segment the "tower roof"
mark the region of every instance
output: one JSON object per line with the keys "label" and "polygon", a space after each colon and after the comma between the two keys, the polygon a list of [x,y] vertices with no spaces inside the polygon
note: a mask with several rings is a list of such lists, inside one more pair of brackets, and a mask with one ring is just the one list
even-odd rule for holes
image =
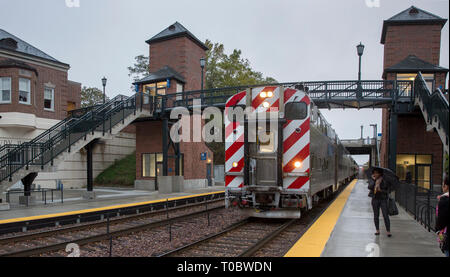
{"label": "tower roof", "polygon": [[444,72],[448,72],[448,69],[437,65],[434,65],[426,61],[420,59],[414,55],[409,55],[405,59],[394,65],[385,69],[385,73],[389,72],[402,73],[413,73],[418,72],[427,73]]}
{"label": "tower roof", "polygon": [[175,23],[171,25],[150,39],[145,42],[149,44],[150,44],[154,42],[158,42],[178,37],[186,36],[189,38],[205,50],[208,50],[207,46],[197,38],[188,30],[181,24],[179,22],[175,22]]}
{"label": "tower roof", "polygon": [[134,84],[140,84],[151,83],[155,82],[164,81],[168,79],[175,79],[183,83],[186,83],[185,79],[176,71],[168,66],[165,66],[159,70],[155,72],[151,73],[145,77],[135,82]]}
{"label": "tower roof", "polygon": [[412,6],[407,9],[401,12],[386,20],[384,20],[381,41],[382,45],[385,43],[385,39],[388,26],[399,25],[441,25],[442,28],[446,24],[447,20],[431,13],[418,8],[414,6]]}

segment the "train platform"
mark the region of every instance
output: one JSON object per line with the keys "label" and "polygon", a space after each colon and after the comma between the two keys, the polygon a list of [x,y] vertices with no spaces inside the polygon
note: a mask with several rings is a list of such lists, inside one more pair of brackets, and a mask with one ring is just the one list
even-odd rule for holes
{"label": "train platform", "polygon": [[149,204],[161,201],[192,197],[205,194],[224,192],[224,186],[213,186],[207,188],[188,190],[184,192],[164,194],[156,192],[132,190],[128,189],[104,188],[94,189],[97,194],[97,198],[93,200],[83,200],[75,191],[69,192],[70,197],[64,199],[63,203],[57,201],[52,203],[28,206],[15,206],[7,211],[0,211],[0,225],[2,224],[25,221],[37,220],[39,219],[94,212],[105,210],[123,208]]}
{"label": "train platform", "polygon": [[380,214],[380,227],[381,235],[375,236],[375,229],[373,221],[373,214],[371,200],[368,196],[367,181],[363,180],[354,180],[335,200],[311,226],[308,230],[287,253],[285,257],[444,257],[438,246],[436,235],[432,232],[428,232],[425,228],[415,221],[413,217],[402,208],[398,205],[399,215],[390,217],[392,238],[387,237],[382,216]]}

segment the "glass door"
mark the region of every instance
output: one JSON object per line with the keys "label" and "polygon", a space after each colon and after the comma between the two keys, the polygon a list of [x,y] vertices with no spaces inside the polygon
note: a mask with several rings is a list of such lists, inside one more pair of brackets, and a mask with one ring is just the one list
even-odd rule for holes
{"label": "glass door", "polygon": [[417,172],[416,174],[416,178],[417,186],[422,188],[429,189],[431,188],[431,165],[417,165],[416,168]]}

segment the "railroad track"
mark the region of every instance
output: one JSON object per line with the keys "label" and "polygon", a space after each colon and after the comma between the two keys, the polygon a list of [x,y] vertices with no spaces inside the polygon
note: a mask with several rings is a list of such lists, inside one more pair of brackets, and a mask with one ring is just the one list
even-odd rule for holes
{"label": "railroad track", "polygon": [[[33,256],[65,249],[68,244],[74,243],[80,246],[113,238],[144,230],[172,224],[173,223],[225,208],[224,205],[209,206],[212,204],[222,202],[223,198],[210,201],[175,207],[164,210],[160,210],[127,216],[119,218],[86,224],[78,225],[32,233],[2,238],[0,240],[0,257],[20,257]],[[196,209],[196,211],[182,214],[180,211],[187,209]],[[166,215],[167,218],[153,220],[159,215]],[[206,209],[202,208],[205,206],[209,207]]]}
{"label": "railroad track", "polygon": [[158,255],[160,257],[211,257],[249,257],[253,255],[289,227],[299,220],[296,219],[277,221],[260,220],[258,219],[247,218],[232,225],[224,230],[174,250]]}

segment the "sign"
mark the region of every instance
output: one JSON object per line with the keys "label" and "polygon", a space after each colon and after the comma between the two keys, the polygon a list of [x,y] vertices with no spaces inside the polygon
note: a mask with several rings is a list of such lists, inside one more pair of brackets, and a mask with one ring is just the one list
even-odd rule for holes
{"label": "sign", "polygon": [[206,161],[207,159],[207,154],[208,153],[204,152],[202,153],[201,154],[201,161]]}
{"label": "sign", "polygon": [[139,85],[137,84],[135,84],[135,92],[139,92]]}

